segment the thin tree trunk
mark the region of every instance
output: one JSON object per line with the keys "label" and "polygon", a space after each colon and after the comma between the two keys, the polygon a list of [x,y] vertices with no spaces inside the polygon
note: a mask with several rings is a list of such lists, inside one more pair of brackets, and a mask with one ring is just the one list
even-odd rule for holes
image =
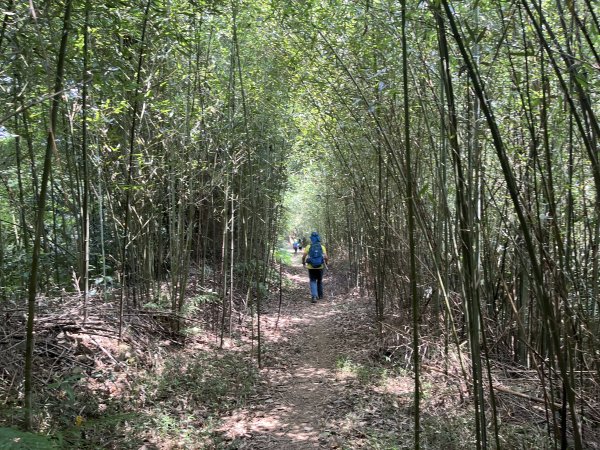
{"label": "thin tree trunk", "polygon": [[442,57],[444,70],[442,74],[445,86],[449,118],[447,131],[452,153],[455,171],[457,206],[459,210],[459,224],[460,246],[462,275],[464,279],[463,286],[464,299],[466,308],[472,363],[473,391],[477,444],[478,449],[487,448],[487,442],[480,346],[479,315],[479,299],[474,262],[474,246],[472,235],[472,212],[469,207],[468,188],[462,164],[462,160],[458,138],[458,128],[454,94],[451,80],[449,55],[444,26],[440,10],[436,14],[438,22],[440,53]]}
{"label": "thin tree trunk", "polygon": [[50,111],[49,124],[40,191],[37,203],[34,242],[30,275],[28,287],[28,310],[26,330],[26,341],[24,379],[24,420],[26,429],[31,430],[33,425],[33,360],[34,338],[34,324],[41,246],[42,237],[44,233],[44,216],[48,183],[52,167],[52,154],[56,149],[56,127],[60,97],[58,93],[62,90],[64,70],[64,66],[66,58],[71,16],[72,0],[67,0],[64,13],[62,35],[57,62],[57,66]]}
{"label": "thin tree trunk", "polygon": [[132,187],[134,164],[134,156],[135,140],[137,128],[137,119],[139,103],[138,97],[141,91],[142,69],[144,58],[146,42],[146,34],[152,0],[147,0],[147,2],[144,13],[137,66],[136,71],[136,85],[133,100],[134,101],[131,112],[131,119],[132,121],[129,134],[129,151],[127,171],[125,210],[125,217],[123,225],[123,238],[121,250],[121,289],[119,303],[119,325],[118,330],[119,339],[121,339],[123,331],[124,309],[128,278],[127,268],[128,262],[129,230],[130,226]]}
{"label": "thin tree trunk", "polygon": [[542,269],[539,264],[531,231],[519,197],[519,192],[513,171],[506,153],[504,143],[489,103],[481,80],[479,76],[478,69],[473,63],[471,56],[466,49],[462,38],[455,21],[453,13],[447,1],[443,0],[443,6],[454,36],[477,95],[487,122],[507,186],[523,235],[527,252],[529,256],[535,281],[534,286],[541,307],[544,320],[548,325],[552,344],[552,350],[558,362],[563,383],[568,384],[565,388],[568,395],[572,418],[574,424],[573,431],[575,442],[575,448],[579,450],[582,446],[577,416],[575,410],[574,392],[569,383],[568,367],[564,356],[561,352],[560,333],[559,326],[554,313],[550,298],[545,288]]}
{"label": "thin tree trunk", "polygon": [[88,309],[89,275],[90,253],[90,223],[89,204],[90,192],[88,162],[88,143],[87,120],[88,72],[88,52],[89,30],[89,15],[90,5],[89,0],[86,0],[85,7],[84,37],[83,56],[83,70],[82,79],[83,83],[82,92],[82,174],[83,181],[82,218],[82,268],[81,281],[83,293],[83,325],[87,322]]}
{"label": "thin tree trunk", "polygon": [[402,0],[402,17],[401,21],[402,33],[402,69],[404,112],[404,135],[406,184],[407,222],[409,237],[410,269],[410,283],[413,337],[413,362],[415,378],[414,383],[413,407],[414,421],[414,449],[418,450],[420,446],[420,367],[419,348],[420,304],[418,296],[418,276],[416,260],[415,219],[415,192],[412,157],[411,150],[412,150],[410,132],[410,109],[408,87],[408,54],[406,34],[406,0]]}

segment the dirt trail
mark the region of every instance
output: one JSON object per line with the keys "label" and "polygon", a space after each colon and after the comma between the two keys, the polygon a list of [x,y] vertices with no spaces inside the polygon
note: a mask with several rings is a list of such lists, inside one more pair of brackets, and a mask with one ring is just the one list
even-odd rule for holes
{"label": "dirt trail", "polygon": [[258,398],[253,398],[245,409],[237,411],[227,419],[222,430],[228,440],[233,440],[232,448],[245,449],[294,449],[339,448],[339,423],[333,420],[343,399],[345,386],[344,374],[336,369],[336,365],[352,354],[354,359],[362,359],[369,335],[368,326],[361,329],[357,326],[363,319],[356,320],[358,315],[363,316],[366,305],[355,298],[337,291],[331,273],[324,275],[325,299],[315,304],[310,301],[306,271],[301,267],[299,254],[292,256],[294,263],[286,275],[294,284],[284,292],[281,316],[277,325],[277,311],[265,313],[264,326],[265,363],[262,375],[265,381]]}

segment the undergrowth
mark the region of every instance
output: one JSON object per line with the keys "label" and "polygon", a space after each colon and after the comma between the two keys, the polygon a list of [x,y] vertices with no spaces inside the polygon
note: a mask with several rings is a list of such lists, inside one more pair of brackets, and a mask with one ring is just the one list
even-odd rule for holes
{"label": "undergrowth", "polygon": [[[346,406],[335,424],[344,449],[404,450],[414,448],[414,400],[413,396],[414,374],[389,360],[381,361],[369,360],[362,363],[345,356],[336,361],[337,375],[353,388],[344,390],[340,403]],[[440,377],[424,372],[421,379],[421,418],[420,449],[455,449],[476,448],[474,429],[473,406],[470,401],[459,396],[454,386],[443,381]],[[543,427],[519,422],[515,418],[510,422],[499,419],[498,442],[497,446],[492,421],[492,411],[486,411],[489,418],[487,430],[488,449],[509,449],[553,448],[554,444]]]}
{"label": "undergrowth", "polygon": [[71,378],[45,386],[39,395],[45,399],[42,410],[37,413],[44,434],[23,433],[11,428],[0,428],[0,449],[52,449],[56,448],[79,449],[138,449],[145,445],[149,448],[173,449],[196,448],[203,442],[216,442],[219,438],[215,430],[220,416],[242,405],[254,391],[258,374],[253,362],[237,353],[200,352],[193,354],[177,351],[159,361],[159,366],[125,374],[96,374],[97,383],[79,374]]}

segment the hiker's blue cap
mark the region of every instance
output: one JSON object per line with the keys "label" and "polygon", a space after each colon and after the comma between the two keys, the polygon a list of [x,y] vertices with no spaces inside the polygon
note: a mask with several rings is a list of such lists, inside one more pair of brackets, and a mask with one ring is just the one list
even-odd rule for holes
{"label": "hiker's blue cap", "polygon": [[320,241],[320,237],[318,233],[315,231],[314,230],[311,234],[311,241],[314,242],[318,242]]}

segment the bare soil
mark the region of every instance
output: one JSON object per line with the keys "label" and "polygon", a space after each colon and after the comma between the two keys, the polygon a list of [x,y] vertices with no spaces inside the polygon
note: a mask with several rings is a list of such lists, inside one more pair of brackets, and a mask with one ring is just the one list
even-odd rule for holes
{"label": "bare soil", "polygon": [[[377,382],[363,363],[367,362],[374,346],[371,340],[374,335],[367,311],[368,304],[355,293],[345,291],[343,281],[332,269],[324,276],[325,298],[315,304],[311,303],[306,271],[301,267],[299,254],[293,256],[294,264],[285,275],[292,283],[283,294],[281,316],[277,316],[277,305],[273,302],[264,315],[263,329],[265,350],[264,366],[261,372],[263,383],[258,395],[251,399],[248,405],[225,419],[220,430],[235,449],[287,449],[358,448],[367,443],[365,432],[365,411],[356,411],[367,386]],[[410,395],[411,387],[409,379],[377,386],[381,394],[396,398],[403,394]],[[389,422],[394,427],[398,424],[395,418]]]}

